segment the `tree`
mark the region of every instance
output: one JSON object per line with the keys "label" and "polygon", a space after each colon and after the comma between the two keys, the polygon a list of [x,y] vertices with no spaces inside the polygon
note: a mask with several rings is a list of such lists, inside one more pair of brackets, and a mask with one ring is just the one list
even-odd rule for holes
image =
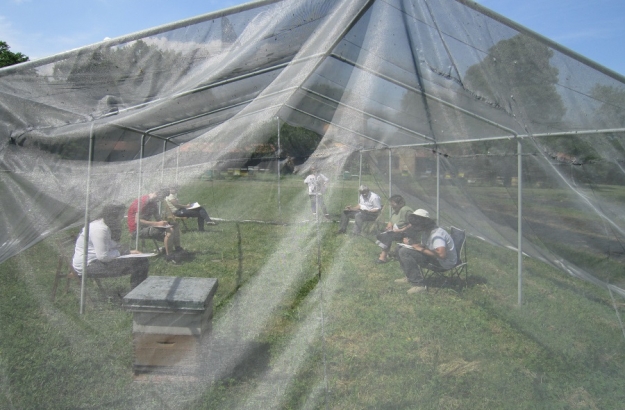
{"label": "tree", "polygon": [[10,66],[16,64],[28,61],[30,59],[22,53],[15,53],[11,52],[8,44],[4,41],[0,41],[0,67]]}
{"label": "tree", "polygon": [[[296,164],[304,162],[308,157],[314,153],[322,138],[319,134],[302,127],[292,126],[287,123],[281,124],[280,135],[280,158],[285,159],[288,157],[292,157]],[[267,143],[277,147],[277,133],[270,137]]]}
{"label": "tree", "polygon": [[479,63],[469,67],[463,80],[466,88],[500,107],[504,107],[508,110],[510,105],[516,106],[520,110],[513,110],[512,114],[520,113],[533,125],[547,125],[560,122],[566,111],[561,98],[556,89],[559,71],[556,67],[551,66],[550,60],[554,52],[545,45],[530,37],[519,34],[509,39],[500,41],[488,50],[488,54],[484,60]]}

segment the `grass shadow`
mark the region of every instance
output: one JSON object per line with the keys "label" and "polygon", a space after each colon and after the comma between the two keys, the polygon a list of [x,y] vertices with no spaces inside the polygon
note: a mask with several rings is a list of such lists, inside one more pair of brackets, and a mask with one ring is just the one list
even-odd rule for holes
{"label": "grass shadow", "polygon": [[205,339],[207,342],[202,348],[208,354],[200,364],[198,371],[199,377],[216,383],[225,382],[229,384],[233,384],[245,382],[259,377],[268,370],[271,357],[271,344],[267,342],[233,340],[227,341],[221,340],[217,341],[209,337]]}

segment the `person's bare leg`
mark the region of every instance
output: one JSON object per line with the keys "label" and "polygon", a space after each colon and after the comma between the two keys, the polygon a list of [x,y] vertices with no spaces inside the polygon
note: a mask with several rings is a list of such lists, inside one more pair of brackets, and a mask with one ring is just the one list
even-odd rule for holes
{"label": "person's bare leg", "polygon": [[379,260],[386,261],[387,259],[388,254],[387,250],[382,250],[382,251],[379,257]]}
{"label": "person's bare leg", "polygon": [[180,230],[179,225],[175,225],[172,230],[172,236],[173,246],[177,248],[180,247]]}
{"label": "person's bare leg", "polygon": [[167,230],[169,231],[165,234],[164,240],[164,244],[166,253],[166,255],[170,255],[173,251],[173,243],[171,231]]}

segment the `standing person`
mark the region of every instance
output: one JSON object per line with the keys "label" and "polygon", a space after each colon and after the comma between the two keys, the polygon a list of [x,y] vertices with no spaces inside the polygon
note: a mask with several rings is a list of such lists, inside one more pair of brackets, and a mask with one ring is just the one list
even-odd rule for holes
{"label": "standing person", "polygon": [[425,245],[418,243],[412,243],[408,238],[404,238],[404,243],[410,247],[400,247],[399,252],[400,264],[405,274],[405,278],[394,280],[398,283],[410,283],[412,286],[407,293],[417,293],[426,289],[421,267],[429,264],[438,266],[444,269],[449,269],[455,266],[457,262],[457,254],[453,240],[447,231],[437,226],[435,221],[429,218],[429,213],[423,209],[419,209],[409,216],[412,227],[418,231],[422,231],[428,236]]}
{"label": "standing person", "polygon": [[[120,204],[109,204],[104,206],[100,216],[89,224],[89,232],[87,254],[87,277],[114,277],[130,275],[131,290],[148,277],[149,263],[147,257],[119,258],[123,253],[140,254],[136,249],[129,252],[121,249],[119,242],[121,236],[122,222],[125,207]],[[76,272],[82,276],[85,250],[84,245],[84,227],[76,241],[72,264]]]}
{"label": "standing person", "polygon": [[159,216],[158,203],[164,199],[169,193],[169,189],[161,189],[161,190],[142,196],[140,200],[141,205],[139,209],[137,198],[133,201],[128,210],[127,217],[127,225],[132,239],[136,238],[138,228],[139,238],[148,238],[164,242],[167,261],[175,263],[174,252],[179,252],[183,250],[180,246],[180,234],[178,224],[171,225],[166,221],[161,221]]}
{"label": "standing person", "polygon": [[184,217],[197,218],[198,230],[204,232],[205,230],[204,225],[216,225],[209,216],[206,210],[197,203],[184,205],[179,202],[177,196],[178,186],[169,187],[169,195],[165,197],[165,201],[166,205],[174,216],[179,217]]}
{"label": "standing person", "polygon": [[389,198],[389,203],[392,209],[392,214],[384,232],[379,233],[376,237],[376,244],[382,248],[382,250],[376,262],[379,264],[386,263],[393,242],[403,241],[406,231],[411,227],[408,216],[412,214],[413,210],[405,204],[404,198],[400,195],[394,195]]}
{"label": "standing person", "polygon": [[329,179],[325,175],[321,174],[316,166],[312,166],[311,169],[311,173],[305,178],[304,182],[308,187],[308,192],[310,199],[313,216],[316,216],[317,212],[317,204],[322,211],[325,217],[330,218],[323,200],[323,194],[325,193]]}
{"label": "standing person", "polygon": [[355,224],[353,231],[353,235],[359,235],[361,231],[363,223],[366,221],[375,221],[379,216],[381,209],[381,200],[379,196],[371,191],[366,185],[361,185],[359,188],[359,198],[358,205],[354,206],[347,206],[344,210],[341,216],[340,227],[337,233],[342,234],[346,233],[347,226],[351,218],[354,218]]}

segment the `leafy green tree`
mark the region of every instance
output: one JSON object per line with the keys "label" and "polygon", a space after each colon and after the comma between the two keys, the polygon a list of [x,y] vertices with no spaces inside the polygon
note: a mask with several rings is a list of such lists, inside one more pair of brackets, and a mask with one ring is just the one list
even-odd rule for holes
{"label": "leafy green tree", "polygon": [[[286,157],[287,155],[295,158],[300,162],[310,156],[316,149],[322,138],[319,134],[302,127],[296,127],[285,123],[281,126],[280,135],[281,157],[282,158]],[[268,143],[277,147],[277,133],[269,139]]]}
{"label": "leafy green tree", "polygon": [[566,110],[555,85],[558,80],[559,71],[549,63],[553,53],[547,46],[530,37],[519,34],[511,38],[500,41],[488,50],[488,54],[484,60],[468,69],[464,78],[465,87],[498,106],[508,109],[510,105],[515,105],[531,124],[538,125],[547,125],[560,122]]}
{"label": "leafy green tree", "polygon": [[28,61],[30,59],[22,53],[17,53],[11,52],[8,44],[4,41],[0,41],[0,67],[10,66],[16,64]]}

